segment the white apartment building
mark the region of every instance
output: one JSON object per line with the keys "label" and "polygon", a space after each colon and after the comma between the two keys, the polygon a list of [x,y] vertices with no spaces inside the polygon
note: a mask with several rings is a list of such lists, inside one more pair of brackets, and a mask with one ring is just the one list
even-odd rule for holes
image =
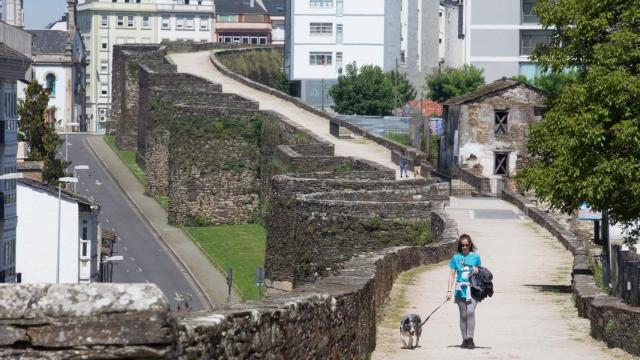
{"label": "white apartment building", "polygon": [[86,47],[88,64],[86,73],[88,132],[104,132],[107,119],[110,113],[111,94],[112,48],[114,44],[137,43],[159,43],[163,41],[179,41],[212,42],[214,38],[214,0],[78,0],[78,22]]}
{"label": "white apartment building", "polygon": [[285,0],[285,70],[288,75],[294,95],[313,105],[329,104],[328,89],[336,82],[340,69],[346,65],[355,61],[358,65],[378,65],[386,71],[393,70],[400,59],[400,7],[397,0],[373,0],[365,1],[343,0]]}
{"label": "white apartment building", "polygon": [[550,36],[550,30],[543,29],[534,10],[538,0],[443,0],[446,10],[445,33],[445,64],[454,67],[460,66],[464,63],[472,64],[484,70],[485,79],[488,83],[503,77],[522,75],[532,78],[540,73],[540,68],[528,58],[537,43],[549,42]]}

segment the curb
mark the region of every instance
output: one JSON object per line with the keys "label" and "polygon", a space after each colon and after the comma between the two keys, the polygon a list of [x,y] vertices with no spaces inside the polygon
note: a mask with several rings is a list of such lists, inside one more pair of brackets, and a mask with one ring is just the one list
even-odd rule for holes
{"label": "curb", "polygon": [[[189,276],[199,290],[203,297],[207,301],[203,302],[210,308],[207,310],[213,310],[215,304],[209,296],[202,285],[195,276],[184,260],[183,260],[173,248],[160,234],[158,230],[142,211],[128,191],[124,188],[120,182],[106,165],[106,163],[102,157],[97,152],[89,140],[85,138],[84,140],[93,155],[99,160],[100,164],[114,181],[117,186],[125,195],[127,199],[141,216],[157,238],[161,240],[162,244],[165,246],[178,262],[187,272]],[[105,143],[110,150],[113,151],[109,145]],[[181,231],[184,230],[177,228]]]}

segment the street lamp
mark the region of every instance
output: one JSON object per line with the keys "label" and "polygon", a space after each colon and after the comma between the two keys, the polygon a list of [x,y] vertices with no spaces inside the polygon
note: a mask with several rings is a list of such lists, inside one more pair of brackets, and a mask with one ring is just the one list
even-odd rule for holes
{"label": "street lamp", "polygon": [[78,179],[74,177],[63,177],[59,178],[59,182],[58,186],[59,190],[58,199],[58,218],[57,241],[57,254],[56,279],[56,283],[59,283],[60,273],[60,253],[61,219],[61,193],[62,183],[77,183]]}
{"label": "street lamp", "polygon": [[[114,255],[116,256],[111,256],[103,259],[102,261],[104,265],[102,268],[103,274],[101,274],[102,282],[112,282],[113,264],[114,262],[118,262],[123,260],[124,259],[122,255]],[[108,269],[109,267],[109,272],[108,281],[104,281],[108,279],[106,279],[106,275],[107,264],[109,264]]]}
{"label": "street lamp", "polygon": [[[74,166],[74,178],[78,178],[77,174],[77,170],[89,170],[89,166],[87,165],[76,165],[78,166]],[[77,185],[78,184],[74,183],[74,193],[77,193]]]}

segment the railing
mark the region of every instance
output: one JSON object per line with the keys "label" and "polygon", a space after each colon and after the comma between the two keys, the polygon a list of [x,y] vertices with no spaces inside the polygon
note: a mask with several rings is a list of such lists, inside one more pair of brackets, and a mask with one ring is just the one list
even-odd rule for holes
{"label": "railing", "polygon": [[627,304],[633,306],[640,306],[640,254],[627,250],[621,250],[620,245],[614,245],[612,251],[612,261],[613,265],[612,280],[614,295],[619,297]]}

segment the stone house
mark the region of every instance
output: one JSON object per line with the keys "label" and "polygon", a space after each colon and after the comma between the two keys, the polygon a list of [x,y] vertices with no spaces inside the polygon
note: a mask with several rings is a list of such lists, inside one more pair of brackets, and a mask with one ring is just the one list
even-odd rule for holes
{"label": "stone house", "polygon": [[450,99],[444,103],[444,136],[441,140],[439,166],[440,171],[456,176],[470,173],[478,177],[491,179],[491,193],[496,193],[496,180],[503,180],[507,183],[522,165],[526,155],[526,147],[531,124],[541,120],[546,105],[546,96],[542,91],[521,81],[501,79],[467,94]]}

